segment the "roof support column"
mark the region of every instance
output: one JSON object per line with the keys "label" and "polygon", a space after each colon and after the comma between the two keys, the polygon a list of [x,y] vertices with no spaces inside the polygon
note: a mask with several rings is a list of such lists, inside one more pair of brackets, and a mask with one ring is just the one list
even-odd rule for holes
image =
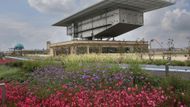
{"label": "roof support column", "polygon": [[88,44],[87,49],[87,54],[90,54],[90,46]]}
{"label": "roof support column", "polygon": [[70,54],[76,54],[76,47],[75,46],[71,46],[70,49]]}
{"label": "roof support column", "polygon": [[99,48],[99,53],[102,53],[102,46],[97,47]]}
{"label": "roof support column", "polygon": [[54,56],[54,49],[53,48],[49,48],[49,54],[52,56]]}

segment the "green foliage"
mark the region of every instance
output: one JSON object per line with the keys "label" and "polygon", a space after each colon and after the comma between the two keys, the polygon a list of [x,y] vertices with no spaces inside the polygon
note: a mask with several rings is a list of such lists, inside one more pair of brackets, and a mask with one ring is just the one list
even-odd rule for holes
{"label": "green foliage", "polygon": [[15,68],[4,66],[0,66],[0,78],[1,80],[10,81],[15,81],[24,82],[27,78],[26,74],[23,72],[22,71],[20,68]]}
{"label": "green foliage", "polygon": [[186,66],[187,64],[187,62],[185,60],[184,62],[180,61],[174,61],[176,60],[172,61],[171,65],[182,66]]}
{"label": "green foliage", "polygon": [[134,61],[129,65],[129,69],[131,73],[132,72],[134,84],[137,84],[141,86],[147,83],[148,82],[150,81],[146,81],[149,79],[147,77],[149,76],[148,73],[147,73],[144,71],[142,69],[139,63]]}
{"label": "green foliage", "polygon": [[6,64],[7,66],[12,67],[16,67],[20,68],[24,65],[24,61],[14,61],[16,62],[11,62]]}
{"label": "green foliage", "polygon": [[190,66],[190,60],[189,60],[187,61],[186,62],[186,66]]}
{"label": "green foliage", "polygon": [[[67,65],[70,66],[69,64],[74,64],[72,65],[78,66],[75,64],[79,63],[77,64],[84,63],[110,63],[108,64],[113,63],[111,64],[115,63],[132,64],[130,63],[136,62],[140,64],[147,64],[164,65],[168,63],[168,61],[167,60],[157,59],[153,60],[143,59],[143,60],[138,56],[134,54],[86,54],[82,55],[74,55],[64,56],[53,58],[52,59],[64,62],[64,64],[70,63]],[[190,66],[190,61],[174,61],[176,60],[172,61],[171,65],[178,66]]]}
{"label": "green foliage", "polygon": [[168,89],[166,88],[171,87],[175,89],[174,91],[179,92],[183,92],[189,88],[190,88],[190,82],[187,80],[185,80],[178,76],[170,75],[170,76],[163,78],[162,79],[160,85],[162,87],[165,89]]}
{"label": "green foliage", "polygon": [[[189,80],[185,80],[179,77],[173,76],[164,77],[152,76],[150,75],[146,72],[142,70],[140,64],[148,64],[165,65],[167,62],[167,60],[152,60],[154,61],[146,60],[140,60],[137,58],[131,58],[131,56],[125,56],[125,54],[122,56],[119,55],[114,57],[115,56],[109,55],[111,56],[101,55],[80,55],[78,56],[72,55],[65,57],[54,58],[42,60],[28,61],[18,61],[7,64],[7,66],[0,66],[0,77],[1,81],[2,79],[6,81],[14,81],[14,80],[22,82],[28,79],[28,74],[29,74],[38,68],[45,67],[49,65],[58,66],[62,66],[64,67],[64,71],[69,72],[79,72],[82,70],[100,71],[111,71],[110,74],[111,75],[118,71],[128,72],[132,72],[132,75],[134,84],[138,84],[139,86],[143,86],[144,84],[149,83],[154,86],[157,87],[162,87],[168,95],[172,95],[176,97],[177,100],[182,100],[188,104],[190,104],[190,82]],[[41,98],[43,98],[50,95],[50,94],[56,90],[53,89],[59,89],[58,84],[60,83],[53,83],[49,82],[49,83],[41,86],[39,90],[39,91],[35,93]],[[185,65],[190,66],[190,61],[180,62],[182,61],[172,61],[172,65],[185,66]],[[129,69],[127,70],[122,70],[118,64],[119,63],[125,63],[129,64]],[[33,85],[37,85],[36,81],[34,80],[29,82]],[[68,79],[65,79],[64,83],[68,83],[72,80]],[[77,80],[78,84],[84,82],[80,79]],[[101,66],[98,69],[97,65]],[[170,92],[173,91],[173,94]]]}
{"label": "green foliage", "polygon": [[[165,65],[169,62],[166,60],[160,60],[156,59],[158,60],[146,60],[138,61],[139,63],[144,64],[150,64],[161,65]],[[176,66],[190,66],[190,61],[179,61],[173,60],[171,63],[171,65]]]}
{"label": "green foliage", "polygon": [[62,89],[62,88],[59,83],[60,82],[56,83],[58,82],[53,82],[49,81],[48,84],[44,84],[40,86],[39,85],[35,86],[36,85],[31,85],[31,89],[34,87],[38,87],[37,91],[38,89],[38,91],[35,92],[35,96],[36,95],[41,99],[47,98],[48,96],[56,92],[57,91]]}
{"label": "green foliage", "polygon": [[143,71],[141,68],[139,63],[135,61],[134,60],[131,64],[130,62],[129,69],[136,74],[141,74]]}
{"label": "green foliage", "polygon": [[55,66],[60,65],[62,64],[53,60],[36,60],[34,61],[20,61],[12,62],[5,65],[12,67],[16,67],[21,68],[23,71],[27,72],[31,72],[36,69],[39,68],[44,67],[50,65],[57,65]]}
{"label": "green foliage", "polygon": [[190,104],[190,80],[185,80],[178,76],[174,75],[170,76],[164,78],[161,78],[160,82],[160,86],[164,89],[167,94],[172,95],[179,101],[182,101],[186,103],[186,104]]}
{"label": "green foliage", "polygon": [[157,76],[149,75],[148,78],[148,80],[152,86],[159,87],[160,87],[160,84],[161,78]]}
{"label": "green foliage", "polygon": [[165,65],[167,62],[167,60],[143,60],[142,59],[141,64],[148,64],[161,65]]}

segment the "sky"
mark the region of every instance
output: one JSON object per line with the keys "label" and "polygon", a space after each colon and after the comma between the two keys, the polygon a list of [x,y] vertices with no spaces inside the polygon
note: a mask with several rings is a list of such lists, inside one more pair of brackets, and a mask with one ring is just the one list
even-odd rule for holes
{"label": "sky", "polygon": [[[1,0],[0,7],[0,51],[5,51],[13,47],[17,44],[20,43],[24,45],[25,49],[41,49],[46,48],[46,42],[50,41],[53,43],[58,42],[67,41],[71,39],[70,37],[66,35],[66,29],[63,27],[55,27],[51,25],[83,9],[97,2],[102,0]],[[145,21],[144,26],[132,31],[122,35],[115,39],[122,40],[139,40],[144,39],[148,41],[152,39],[155,39],[162,42],[165,47],[167,46],[167,40],[173,37],[176,48],[182,48],[188,46],[188,38],[190,38],[190,0],[177,0],[175,5],[154,11],[148,12],[144,14],[144,19]],[[159,45],[153,42],[153,47],[159,47]]]}

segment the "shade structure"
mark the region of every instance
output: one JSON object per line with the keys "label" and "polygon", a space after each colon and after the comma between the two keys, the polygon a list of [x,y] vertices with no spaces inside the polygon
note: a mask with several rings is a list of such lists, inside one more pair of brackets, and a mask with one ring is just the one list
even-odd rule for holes
{"label": "shade structure", "polygon": [[88,17],[94,15],[103,13],[109,10],[111,10],[119,8],[133,10],[141,12],[146,12],[154,10],[165,7],[172,5],[175,3],[175,0],[104,0],[100,2],[85,9],[69,17],[58,22],[53,25],[56,26],[66,26],[78,20],[82,20],[86,17]]}
{"label": "shade structure", "polygon": [[90,40],[96,39],[109,38],[116,37],[120,35],[135,29],[144,25],[144,13],[150,11],[169,6],[175,3],[175,1],[173,0],[104,0],[83,10],[73,15],[54,24],[54,26],[60,26],[67,27],[67,35],[68,35],[74,38],[78,38]]}

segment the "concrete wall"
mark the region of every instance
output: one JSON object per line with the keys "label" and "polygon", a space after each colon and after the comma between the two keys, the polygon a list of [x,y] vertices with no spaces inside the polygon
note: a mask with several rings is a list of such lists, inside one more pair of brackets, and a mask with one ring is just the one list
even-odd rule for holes
{"label": "concrete wall", "polygon": [[120,23],[132,24],[137,25],[144,25],[144,20],[143,13],[142,12],[138,12],[124,9],[120,9]]}
{"label": "concrete wall", "polygon": [[[93,37],[98,34],[110,28],[119,23],[122,23],[129,24],[130,27],[130,24],[137,25],[142,25],[144,24],[143,19],[143,14],[142,12],[138,12],[130,10],[122,9],[116,9],[111,11],[86,19],[82,21],[76,22],[68,26],[67,27],[67,34],[75,38],[84,38]],[[115,32],[114,30],[113,32]]]}

